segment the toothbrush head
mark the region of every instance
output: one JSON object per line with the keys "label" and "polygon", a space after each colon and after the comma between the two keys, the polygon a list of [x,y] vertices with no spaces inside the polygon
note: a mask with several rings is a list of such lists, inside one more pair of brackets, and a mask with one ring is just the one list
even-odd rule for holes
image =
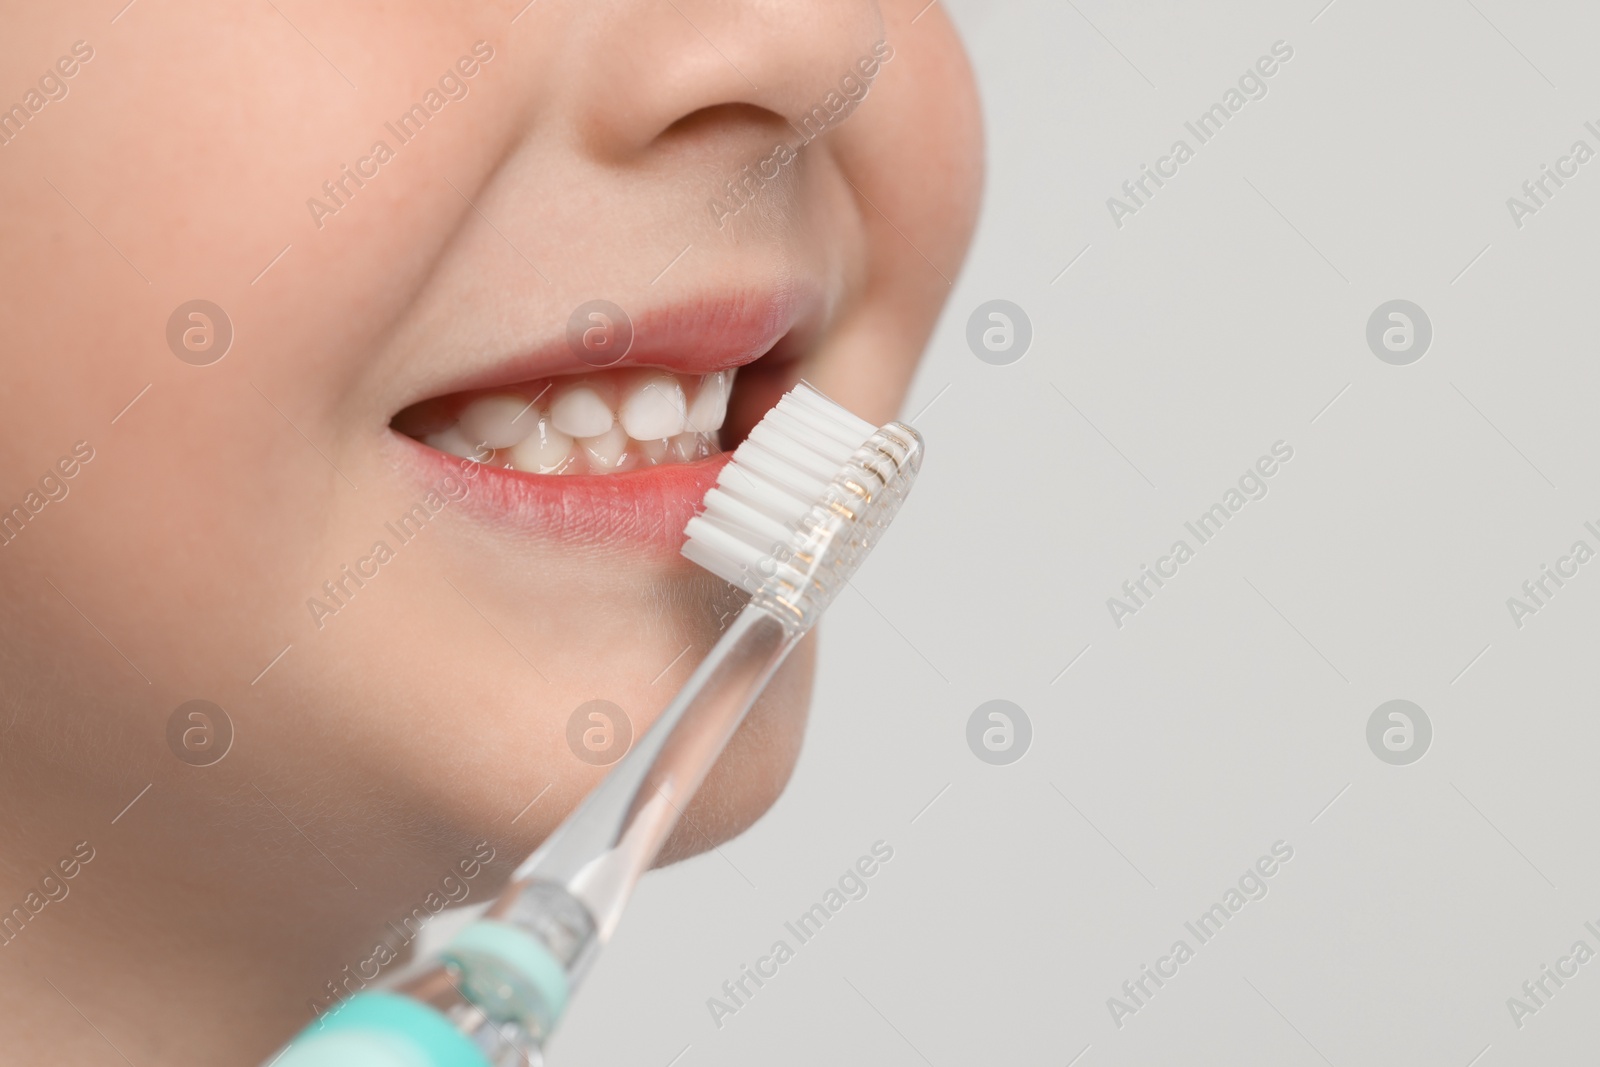
{"label": "toothbrush head", "polygon": [[914,428],[898,422],[874,428],[802,381],[785,395],[741,443],[706,496],[703,511],[688,522],[683,556],[743,589],[795,631],[808,630],[866,558],[897,513],[920,468],[925,446]]}

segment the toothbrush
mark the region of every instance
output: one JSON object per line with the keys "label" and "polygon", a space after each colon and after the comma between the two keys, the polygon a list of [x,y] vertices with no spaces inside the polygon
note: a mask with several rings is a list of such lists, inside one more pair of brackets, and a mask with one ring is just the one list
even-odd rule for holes
{"label": "toothbrush", "polygon": [[705,498],[703,511],[688,522],[683,556],[750,594],[747,604],[660,717],[588,797],[516,871],[500,898],[450,943],[437,963],[395,991],[357,993],[298,1036],[269,1064],[283,1067],[539,1067],[544,1043],[560,1020],[572,993],[612,934],[637,882],[654,861],[686,807],[771,676],[845,585],[894,518],[920,467],[924,446],[915,429],[897,422],[874,428],[802,381],[781,399],[738,447]]}

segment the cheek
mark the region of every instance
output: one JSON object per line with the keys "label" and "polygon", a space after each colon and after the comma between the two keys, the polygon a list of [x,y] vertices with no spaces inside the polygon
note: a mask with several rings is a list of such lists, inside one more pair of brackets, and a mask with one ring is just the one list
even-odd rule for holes
{"label": "cheek", "polygon": [[[900,48],[883,68],[861,113],[842,129],[846,165],[860,164],[882,172],[884,184],[896,190],[896,201],[910,212],[908,216],[888,212],[903,230],[908,223],[922,232],[919,247],[947,277],[958,267],[975,224],[983,183],[983,133],[977,87],[963,44],[941,7],[934,7],[912,27],[907,22],[915,10],[889,12],[891,38],[915,33],[917,46]],[[938,182],[908,181],[902,161],[916,158],[924,173],[941,175]],[[935,275],[932,280],[947,290],[946,280]],[[922,273],[935,273],[923,262]]]}
{"label": "cheek", "polygon": [[[881,71],[868,98],[838,133],[833,148],[849,185],[839,182],[845,200],[827,205],[828,211],[858,217],[867,275],[859,282],[874,297],[841,321],[825,345],[822,366],[806,368],[806,377],[839,401],[875,422],[894,418],[971,240],[983,185],[982,132],[976,87],[959,38],[938,4],[910,27],[915,5],[885,6],[889,40],[916,39],[916,46],[899,48]],[[915,159],[920,173],[940,175],[938,182],[913,180],[903,161]],[[879,212],[851,206],[857,191],[875,204]]]}

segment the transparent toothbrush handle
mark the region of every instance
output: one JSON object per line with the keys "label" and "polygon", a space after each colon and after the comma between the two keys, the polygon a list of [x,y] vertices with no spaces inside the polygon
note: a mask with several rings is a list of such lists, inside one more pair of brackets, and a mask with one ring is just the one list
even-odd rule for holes
{"label": "transparent toothbrush handle", "polygon": [[636,884],[654,862],[692,798],[763,688],[803,634],[756,598],[740,614],[659,718],[580,806],[514,874],[511,885],[477,923],[463,931],[444,953],[445,962],[459,971],[462,994],[497,1020],[517,1020],[532,1033],[547,1034],[561,1015],[569,994],[613,931]]}
{"label": "transparent toothbrush handle", "polygon": [[695,794],[758,695],[800,636],[769,609],[754,601],[741,612],[660,717],[573,814],[513,875],[513,881],[537,880],[565,885],[591,911],[602,942],[608,939],[637,880],[655,860],[690,798]]}
{"label": "transparent toothbrush handle", "polygon": [[[571,816],[513,874],[512,882],[481,919],[464,929],[443,953],[441,962],[393,993],[360,993],[298,1036],[274,1062],[275,1067],[304,1067],[339,1062],[352,1066],[487,1067],[538,1062],[539,1051],[564,1011],[570,994],[611,934],[636,883],[654,862],[692,797],[776,669],[805,632],[759,594],[741,612],[660,717]],[[460,1041],[419,1042],[405,1028],[439,1029],[396,1001],[404,1001],[457,1035]],[[409,1059],[384,1058],[381,1048],[404,1043]],[[350,1059],[358,1040],[370,1053]],[[455,1057],[428,1050],[454,1048]]]}

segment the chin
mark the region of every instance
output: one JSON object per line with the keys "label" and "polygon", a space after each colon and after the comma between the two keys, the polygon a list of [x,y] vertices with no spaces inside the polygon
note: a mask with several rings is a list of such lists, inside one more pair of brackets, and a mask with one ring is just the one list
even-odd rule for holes
{"label": "chin", "polygon": [[656,866],[664,866],[708,850],[744,832],[772,807],[787,785],[799,758],[811,699],[815,665],[815,634],[807,637],[782,666],[730,742],[657,859]]}
{"label": "chin", "polygon": [[[257,735],[265,748],[294,755],[296,777],[317,776],[349,798],[353,791],[369,799],[341,809],[351,839],[342,846],[364,854],[363,865],[398,876],[407,853],[429,871],[487,838],[498,852],[494,868],[507,874],[575,810],[623,754],[618,750],[604,763],[582,760],[573,747],[569,724],[590,701],[602,699],[624,710],[633,740],[643,735],[715,642],[732,590],[679,558],[642,568],[572,567],[561,597],[584,595],[591,605],[580,646],[558,648],[534,621],[508,625],[513,612],[479,587],[479,576],[454,575],[454,581],[506,635],[503,643],[461,599],[433,634],[405,637],[405,610],[384,611],[396,618],[369,642],[318,650],[330,672],[355,655],[388,685],[339,713],[367,744],[307,753],[301,740],[314,725],[287,716]],[[807,637],[782,665],[730,741],[656,861],[661,866],[713,848],[748,829],[777,801],[793,771],[803,742],[815,666],[815,639]],[[439,639],[476,623],[484,640],[465,645]],[[541,680],[511,647],[524,649],[548,680]],[[361,826],[379,828],[379,840],[361,841]],[[416,664],[431,661],[449,669],[417,671]],[[325,700],[327,687],[313,680],[313,692]]]}

